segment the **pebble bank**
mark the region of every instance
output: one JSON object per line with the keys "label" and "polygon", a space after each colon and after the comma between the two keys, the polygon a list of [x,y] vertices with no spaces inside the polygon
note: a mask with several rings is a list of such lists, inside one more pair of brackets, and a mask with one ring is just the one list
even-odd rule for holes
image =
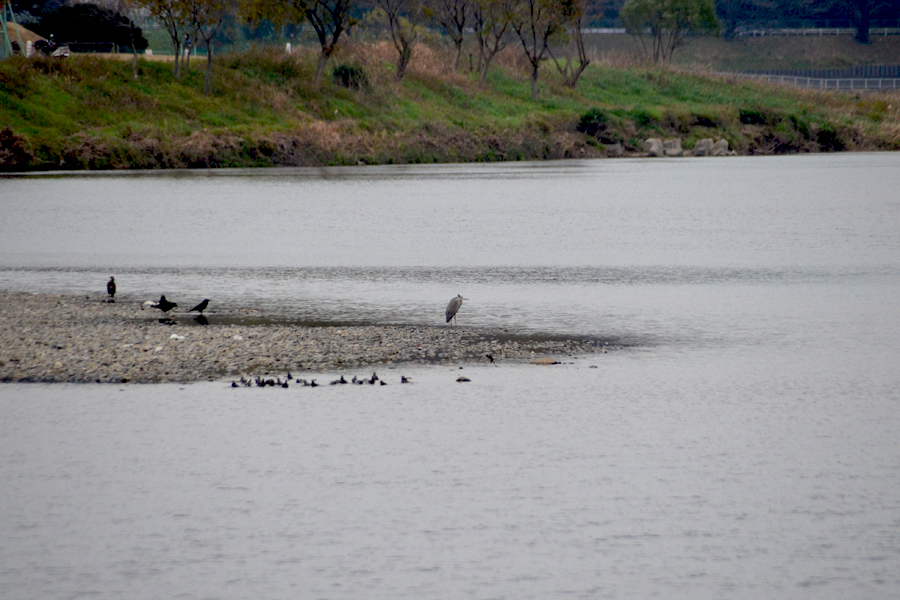
{"label": "pebble bank", "polygon": [[499,365],[506,361],[527,361],[551,357],[560,358],[604,352],[613,347],[589,340],[528,338],[503,335],[491,330],[464,327],[384,325],[311,327],[287,324],[245,324],[234,322],[196,326],[192,314],[173,315],[172,323],[160,322],[161,312],[126,299],[110,303],[97,296],[16,293],[0,293],[0,382],[185,382],[270,374],[339,371],[407,364],[457,364],[486,361],[489,354]]}

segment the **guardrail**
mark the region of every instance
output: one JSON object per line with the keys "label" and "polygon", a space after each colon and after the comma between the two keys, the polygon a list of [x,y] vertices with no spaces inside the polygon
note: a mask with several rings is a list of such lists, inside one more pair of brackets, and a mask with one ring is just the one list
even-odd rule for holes
{"label": "guardrail", "polygon": [[785,75],[769,75],[738,73],[734,73],[730,75],[762,80],[772,83],[818,89],[839,90],[893,90],[900,89],[900,78],[819,78]]}
{"label": "guardrail", "polygon": [[844,68],[814,69],[772,69],[743,71],[742,74],[755,75],[789,76],[826,79],[866,79],[889,78],[900,78],[900,65],[864,65]]}
{"label": "guardrail", "polygon": [[[856,28],[773,28],[771,29],[758,29],[739,31],[735,33],[736,37],[791,36],[818,36],[841,35],[856,35]],[[896,27],[881,27],[879,28],[869,28],[869,36],[900,35],[900,28]]]}

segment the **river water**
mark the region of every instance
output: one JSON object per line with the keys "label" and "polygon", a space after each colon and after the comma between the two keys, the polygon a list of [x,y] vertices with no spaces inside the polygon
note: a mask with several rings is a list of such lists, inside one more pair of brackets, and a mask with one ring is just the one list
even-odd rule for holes
{"label": "river water", "polygon": [[0,179],[0,289],[102,294],[107,277],[115,274],[122,297],[141,300],[165,295],[185,305],[210,297],[211,318],[243,306],[261,310],[261,322],[441,324],[444,306],[458,292],[467,298],[458,323],[527,335],[566,335],[617,341],[623,349],[600,355],[569,357],[556,368],[521,364],[397,367],[378,373],[391,385],[232,389],[222,382],[181,385],[3,385],[0,389],[0,587],[9,598],[683,598],[895,598],[900,588],[900,155],[887,153],[656,161],[624,160],[216,172],[57,174]]}

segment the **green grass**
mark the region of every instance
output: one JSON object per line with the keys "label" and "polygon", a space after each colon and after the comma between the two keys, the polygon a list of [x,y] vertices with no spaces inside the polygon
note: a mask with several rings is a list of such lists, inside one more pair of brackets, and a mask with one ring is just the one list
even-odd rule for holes
{"label": "green grass", "polygon": [[[900,125],[898,96],[814,93],[716,77],[700,71],[603,65],[590,66],[575,89],[564,88],[549,65],[542,70],[540,99],[532,101],[528,75],[496,66],[482,84],[472,73],[452,74],[411,68],[400,85],[392,80],[392,65],[367,56],[364,47],[353,56],[332,60],[331,69],[342,61],[361,65],[371,83],[364,91],[341,88],[326,77],[322,90],[313,89],[314,53],[286,56],[276,52],[252,52],[219,57],[214,67],[213,94],[202,93],[205,62],[194,60],[182,79],[174,80],[170,63],[141,61],[137,80],[129,62],[76,56],[66,61],[13,59],[0,63],[0,122],[11,128],[31,157],[21,168],[100,168],[269,165],[274,164],[355,164],[359,162],[417,162],[520,159],[603,155],[605,146],[617,142],[636,152],[645,137],[682,137],[687,148],[703,137],[724,137],[740,152],[792,152],[836,149],[897,148]],[[603,112],[606,132],[593,137],[575,131],[580,117],[593,108]]]}

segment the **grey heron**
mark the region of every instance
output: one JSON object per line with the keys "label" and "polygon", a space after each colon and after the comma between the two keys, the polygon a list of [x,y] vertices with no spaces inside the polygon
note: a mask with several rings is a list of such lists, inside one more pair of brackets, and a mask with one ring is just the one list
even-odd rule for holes
{"label": "grey heron", "polygon": [[464,300],[469,300],[459,295],[450,300],[445,312],[446,320],[449,323],[453,319],[455,319],[457,313],[462,305]]}

